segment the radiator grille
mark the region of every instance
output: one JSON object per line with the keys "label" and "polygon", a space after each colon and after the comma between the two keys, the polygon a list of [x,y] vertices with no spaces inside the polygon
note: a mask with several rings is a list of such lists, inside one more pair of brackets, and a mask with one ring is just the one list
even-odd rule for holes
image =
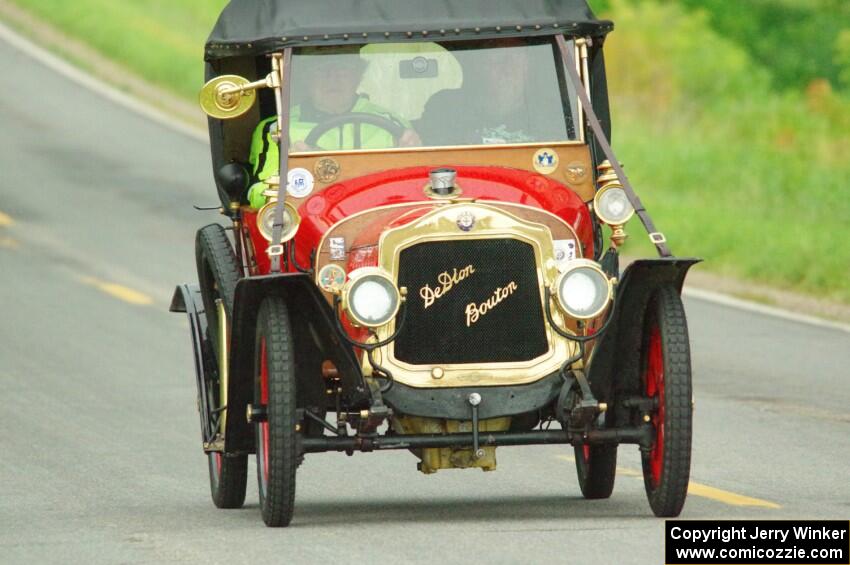
{"label": "radiator grille", "polygon": [[395,342],[395,358],[414,365],[433,364],[456,364],[529,361],[546,353],[548,348],[538,283],[534,250],[530,244],[514,239],[481,239],[421,243],[403,250],[400,255],[398,284],[408,288],[407,316],[405,326]]}

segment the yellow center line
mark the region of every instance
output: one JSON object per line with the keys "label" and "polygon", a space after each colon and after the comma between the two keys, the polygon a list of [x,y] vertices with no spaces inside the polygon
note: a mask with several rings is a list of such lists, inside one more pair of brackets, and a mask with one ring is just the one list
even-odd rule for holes
{"label": "yellow center line", "polygon": [[8,227],[13,225],[14,224],[14,220],[9,216],[1,211],[0,212],[0,227]]}
{"label": "yellow center line", "polygon": [[[780,509],[782,506],[776,503],[727,491],[699,483],[690,481],[688,487],[688,494],[720,502],[728,505],[737,506],[750,506],[774,509]],[[619,466],[615,469],[618,475],[634,477],[643,477],[642,471]],[[561,455],[556,458],[575,463],[574,457]]]}
{"label": "yellow center line", "polygon": [[134,305],[151,305],[154,301],[150,296],[130,288],[117,284],[104,281],[89,277],[83,277],[81,281],[115,298]]}
{"label": "yellow center line", "polygon": [[735,493],[719,489],[691,481],[688,487],[689,494],[717,501],[734,506],[751,506],[775,509],[781,509],[780,505],[772,502]]}

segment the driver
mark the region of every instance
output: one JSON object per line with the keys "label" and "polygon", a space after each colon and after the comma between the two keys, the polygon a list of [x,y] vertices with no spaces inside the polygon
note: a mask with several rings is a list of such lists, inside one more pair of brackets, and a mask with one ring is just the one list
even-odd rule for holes
{"label": "driver", "polygon": [[[317,126],[330,119],[352,113],[371,114],[388,120],[404,130],[398,140],[399,147],[421,146],[421,140],[409,123],[371,101],[357,90],[368,63],[358,56],[359,47],[331,47],[325,48],[306,49],[294,58],[293,76],[299,85],[304,85],[306,91],[301,103],[290,107],[290,142],[292,151],[367,149],[383,149],[397,146],[390,131],[370,123],[351,124],[345,123],[327,131],[319,137],[314,148],[304,141]],[[249,161],[252,167],[252,177],[255,181],[249,189],[248,198],[251,207],[257,209],[266,203],[266,197],[262,195],[267,186],[262,181],[278,174],[279,164],[278,144],[275,139],[277,132],[277,117],[273,116],[260,122],[253,133]],[[360,131],[359,145],[355,146],[355,129],[359,125]]]}

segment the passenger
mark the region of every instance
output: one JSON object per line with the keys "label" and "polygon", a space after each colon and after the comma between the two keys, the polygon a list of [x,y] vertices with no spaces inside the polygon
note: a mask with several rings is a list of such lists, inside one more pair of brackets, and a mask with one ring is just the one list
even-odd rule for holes
{"label": "passenger", "polygon": [[553,117],[564,114],[559,101],[550,95],[558,90],[540,82],[555,76],[554,68],[547,78],[543,76],[543,69],[533,69],[532,58],[535,50],[542,47],[521,39],[502,39],[483,42],[478,49],[457,53],[464,72],[462,88],[438,92],[429,100],[417,125],[425,144],[430,146],[468,144],[502,144],[561,140],[566,133],[563,123],[559,125]]}
{"label": "passenger", "polygon": [[[409,147],[421,145],[421,140],[408,122],[372,102],[364,95],[358,94],[357,90],[368,64],[358,56],[359,48],[331,48],[307,49],[295,55],[292,76],[293,85],[303,85],[306,92],[301,103],[290,107],[290,146],[293,152],[316,150],[378,149],[391,148],[397,146],[392,133],[376,124],[359,123],[360,133],[359,145],[355,143],[354,125],[347,122],[322,134],[313,148],[304,141],[316,127],[331,119],[353,113],[374,115],[388,120],[403,130],[398,140],[398,147]],[[260,122],[253,133],[249,159],[254,182],[247,193],[251,208],[258,208],[265,204],[267,198],[262,194],[268,187],[262,181],[279,174],[279,153],[276,139],[277,117],[273,116]]]}

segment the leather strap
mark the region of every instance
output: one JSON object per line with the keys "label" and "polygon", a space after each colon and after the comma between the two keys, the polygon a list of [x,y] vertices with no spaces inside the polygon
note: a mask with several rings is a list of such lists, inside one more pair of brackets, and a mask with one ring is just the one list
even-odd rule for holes
{"label": "leather strap", "polygon": [[273,60],[273,67],[277,67],[280,74],[280,88],[275,89],[275,95],[278,119],[279,170],[278,200],[274,210],[272,238],[269,248],[271,263],[271,272],[276,273],[281,272],[281,259],[284,255],[282,245],[280,241],[282,233],[284,204],[287,194],[288,178],[290,102],[291,88],[290,84],[292,48],[285,48],[282,59],[282,65],[277,65]]}
{"label": "leather strap", "polygon": [[558,34],[556,40],[559,48],[568,74],[581,103],[588,122],[599,146],[611,164],[618,177],[629,200],[648,233],[651,241],[655,246],[661,257],[669,257],[673,255],[666,244],[666,240],[662,234],[656,230],[654,223],[633,188],[615,155],[607,139],[578,73],[576,60],[569,47],[563,35]]}

